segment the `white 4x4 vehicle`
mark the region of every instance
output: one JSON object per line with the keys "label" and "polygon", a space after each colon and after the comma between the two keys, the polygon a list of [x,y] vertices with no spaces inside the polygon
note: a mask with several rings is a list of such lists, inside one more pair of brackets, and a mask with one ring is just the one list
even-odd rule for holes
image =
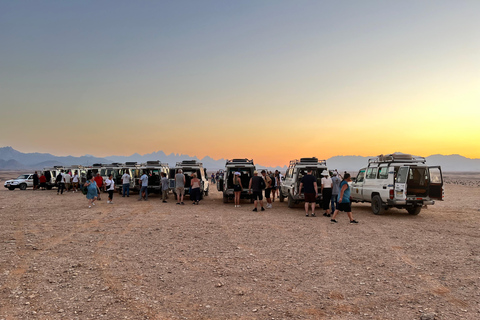
{"label": "white 4x4 vehicle", "polygon": [[315,202],[320,203],[322,196],[320,191],[321,189],[321,174],[325,169],[327,171],[326,160],[319,160],[314,157],[311,158],[302,158],[299,160],[293,160],[291,161],[285,177],[281,184],[279,197],[281,202],[283,202],[285,198],[288,198],[288,207],[292,207],[296,204],[304,201],[304,195],[303,190],[299,195],[298,189],[303,176],[307,174],[308,170],[312,168],[312,174],[317,180],[318,197]]}
{"label": "white 4x4 vehicle", "polygon": [[217,185],[217,190],[223,193],[223,202],[226,203],[230,200],[234,198],[234,190],[233,179],[235,172],[240,172],[240,178],[243,189],[240,195],[240,199],[251,199],[251,195],[248,188],[250,180],[253,176],[256,169],[253,159],[243,158],[245,159],[238,159],[226,160],[225,170],[223,174],[223,178],[219,178]]}
{"label": "white 4x4 vehicle", "polygon": [[8,180],[5,182],[4,187],[10,189],[8,190],[13,190],[17,188],[24,190],[28,187],[33,187],[33,174],[23,174],[16,178],[17,179]]}
{"label": "white 4x4 vehicle", "polygon": [[441,167],[437,166],[427,166],[425,158],[421,157],[414,157],[407,154],[395,153],[383,156],[383,155],[370,159],[367,167],[360,169],[358,174],[351,187],[351,196],[352,202],[371,202],[372,210],[374,214],[381,214],[386,210],[393,207],[407,209],[408,213],[414,215],[418,215],[423,205],[433,205],[436,200],[442,201],[444,197],[443,181]]}
{"label": "white 4x4 vehicle", "polygon": [[176,199],[177,197],[175,189],[175,176],[177,173],[178,169],[182,169],[183,173],[185,176],[185,195],[190,195],[190,185],[191,177],[192,173],[195,173],[197,178],[201,181],[200,186],[200,199],[204,199],[204,196],[208,196],[209,190],[209,184],[208,179],[206,174],[206,170],[203,166],[203,164],[194,160],[184,160],[181,162],[177,162],[174,169],[169,170],[168,176],[170,181],[170,188],[173,192]]}

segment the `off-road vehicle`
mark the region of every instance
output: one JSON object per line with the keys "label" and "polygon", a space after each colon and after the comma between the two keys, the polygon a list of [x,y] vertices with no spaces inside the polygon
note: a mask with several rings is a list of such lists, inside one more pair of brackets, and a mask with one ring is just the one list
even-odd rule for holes
{"label": "off-road vehicle", "polygon": [[361,168],[351,187],[351,198],[353,202],[370,202],[374,214],[382,214],[386,210],[393,207],[406,209],[410,215],[418,215],[423,205],[433,205],[436,200],[442,201],[444,197],[444,193],[442,172],[440,166],[427,166],[425,158],[421,157],[415,157],[409,154],[395,153],[394,154],[382,155],[375,158],[369,159],[367,167]]}
{"label": "off-road vehicle", "polygon": [[235,172],[240,172],[240,177],[243,188],[240,198],[243,199],[251,199],[251,195],[248,188],[250,180],[256,168],[254,164],[253,159],[248,159],[238,159],[226,160],[225,169],[223,173],[223,176],[218,178],[217,185],[217,190],[223,192],[223,202],[226,203],[230,200],[234,198],[234,193],[233,178]]}
{"label": "off-road vehicle", "polygon": [[279,198],[282,203],[286,197],[288,200],[288,207],[292,207],[296,204],[304,202],[304,196],[303,189],[300,194],[298,191],[302,179],[307,173],[309,169],[312,169],[312,174],[317,180],[318,196],[316,199],[316,203],[321,203],[322,197],[321,192],[321,174],[323,170],[327,170],[326,160],[318,160],[318,158],[313,157],[311,158],[302,158],[299,160],[291,160],[285,176],[281,184]]}
{"label": "off-road vehicle", "polygon": [[4,187],[10,189],[8,190],[13,190],[17,188],[21,190],[26,190],[28,186],[29,187],[33,187],[33,174],[23,174],[14,179],[8,180],[4,183]]}
{"label": "off-road vehicle", "polygon": [[203,166],[203,164],[194,160],[184,160],[180,162],[177,162],[175,168],[170,169],[168,177],[170,181],[170,188],[174,194],[176,199],[177,195],[175,189],[175,176],[177,173],[178,169],[182,169],[183,173],[185,176],[185,195],[190,195],[191,177],[191,173],[196,173],[197,178],[201,181],[200,190],[200,196],[202,200],[204,196],[208,196],[209,190],[209,184],[207,176],[206,170]]}

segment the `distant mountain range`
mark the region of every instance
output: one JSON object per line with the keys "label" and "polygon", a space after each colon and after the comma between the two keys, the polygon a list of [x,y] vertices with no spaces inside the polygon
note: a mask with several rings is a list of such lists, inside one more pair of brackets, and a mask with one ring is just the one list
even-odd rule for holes
{"label": "distant mountain range", "polygon": [[[122,163],[131,161],[140,163],[152,160],[159,160],[164,163],[168,163],[170,167],[183,160],[197,160],[203,163],[204,167],[211,171],[224,168],[226,160],[222,158],[217,160],[207,156],[201,159],[183,154],[173,154],[167,155],[163,151],[159,151],[143,155],[136,153],[130,156],[110,156],[105,158],[101,158],[88,155],[79,157],[67,156],[57,156],[45,153],[23,153],[16,150],[11,147],[2,147],[0,150],[0,170],[6,170],[41,169],[58,165],[68,166],[73,165],[91,165],[95,163],[108,163],[117,162]],[[460,155],[433,155],[426,158],[428,165],[441,165],[443,172],[480,172],[480,159],[472,159],[464,157]],[[367,164],[369,158],[374,157],[350,156],[334,156],[326,160],[328,168],[340,171],[356,171]],[[270,167],[256,164],[258,168],[264,168],[270,170],[279,170],[284,172],[287,166],[281,167]]]}

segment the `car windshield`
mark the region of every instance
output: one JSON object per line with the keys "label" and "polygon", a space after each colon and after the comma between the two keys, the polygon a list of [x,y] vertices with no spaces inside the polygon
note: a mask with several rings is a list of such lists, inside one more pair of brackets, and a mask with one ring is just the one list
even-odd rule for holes
{"label": "car windshield", "polygon": [[30,176],[27,174],[23,175],[21,175],[16,179],[26,179]]}

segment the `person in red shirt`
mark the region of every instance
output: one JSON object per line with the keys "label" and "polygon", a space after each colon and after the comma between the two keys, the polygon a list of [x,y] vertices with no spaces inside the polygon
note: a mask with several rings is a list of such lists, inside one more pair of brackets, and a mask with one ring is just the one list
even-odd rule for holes
{"label": "person in red shirt", "polygon": [[39,176],[39,181],[40,185],[39,186],[42,190],[46,190],[46,178],[44,174],[42,173],[40,177]]}
{"label": "person in red shirt", "polygon": [[99,192],[103,190],[103,179],[100,175],[98,172],[94,179],[96,183],[99,190],[98,195],[98,196],[97,200],[101,200],[100,196],[101,192]]}

